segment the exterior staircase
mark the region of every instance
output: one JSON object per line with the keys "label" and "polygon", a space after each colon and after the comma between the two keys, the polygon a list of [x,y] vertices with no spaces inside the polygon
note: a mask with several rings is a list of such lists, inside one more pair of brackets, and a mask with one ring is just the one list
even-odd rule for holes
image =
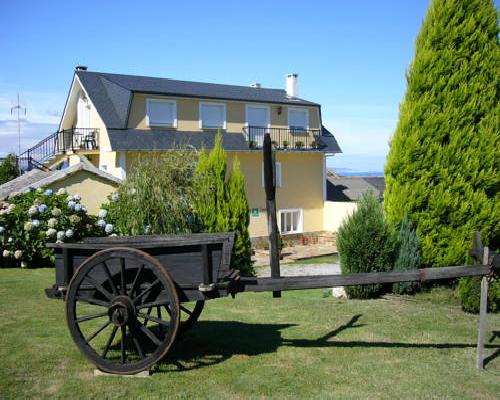
{"label": "exterior staircase", "polygon": [[45,138],[18,156],[17,161],[19,169],[23,173],[36,169],[44,171],[48,171],[51,166],[59,162],[68,152],[85,151],[98,150],[98,129],[90,128],[72,128],[56,132]]}

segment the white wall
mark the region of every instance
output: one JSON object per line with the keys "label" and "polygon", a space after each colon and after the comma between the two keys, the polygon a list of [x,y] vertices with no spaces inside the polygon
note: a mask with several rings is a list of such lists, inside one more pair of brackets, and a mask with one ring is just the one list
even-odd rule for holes
{"label": "white wall", "polygon": [[337,232],[344,219],[349,215],[353,213],[357,208],[357,202],[337,202],[327,201],[324,203],[323,222],[323,229],[326,231]]}

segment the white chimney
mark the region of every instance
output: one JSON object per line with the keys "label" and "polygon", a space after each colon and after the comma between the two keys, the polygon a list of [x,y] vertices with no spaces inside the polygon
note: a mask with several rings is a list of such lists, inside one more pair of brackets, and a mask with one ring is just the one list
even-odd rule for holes
{"label": "white chimney", "polygon": [[253,82],[250,86],[253,88],[261,88],[261,84],[256,82],[254,84]]}
{"label": "white chimney", "polygon": [[286,90],[287,96],[292,97],[298,97],[298,74],[296,73],[288,73],[286,79]]}

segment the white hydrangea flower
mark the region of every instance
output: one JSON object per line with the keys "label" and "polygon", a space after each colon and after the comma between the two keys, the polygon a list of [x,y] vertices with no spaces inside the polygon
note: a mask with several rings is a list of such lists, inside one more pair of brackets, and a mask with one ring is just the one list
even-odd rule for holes
{"label": "white hydrangea flower", "polygon": [[18,260],[20,260],[21,259],[23,254],[21,250],[16,250],[14,253],[14,258]]}
{"label": "white hydrangea flower", "polygon": [[67,193],[66,190],[67,189],[61,188],[59,190],[58,188],[57,195],[63,195]]}
{"label": "white hydrangea flower", "polygon": [[72,215],[68,217],[69,221],[73,224],[76,224],[81,221],[81,218],[79,216],[72,214],[74,215]]}
{"label": "white hydrangea flower", "polygon": [[27,268],[28,265],[26,261],[21,261],[21,268]]}
{"label": "white hydrangea flower", "polygon": [[106,224],[105,227],[105,231],[107,234],[111,234],[113,231],[113,225],[111,224]]}
{"label": "white hydrangea flower", "polygon": [[10,257],[10,251],[8,250],[3,250],[3,253],[2,254],[4,258],[6,258]]}
{"label": "white hydrangea flower", "polygon": [[56,236],[57,238],[57,240],[61,241],[63,240],[65,236],[65,232],[63,231],[58,231]]}
{"label": "white hydrangea flower", "polygon": [[47,196],[51,196],[53,194],[53,190],[49,188],[50,189],[48,189],[43,193]]}
{"label": "white hydrangea flower", "polygon": [[38,212],[38,208],[35,206],[31,206],[28,211],[28,214],[31,216],[35,215]]}
{"label": "white hydrangea flower", "polygon": [[40,187],[36,189],[36,192],[39,193],[43,193],[43,189]]}
{"label": "white hydrangea flower", "polygon": [[55,206],[52,210],[52,215],[55,217],[57,217],[61,215],[62,213],[62,211],[56,207]]}
{"label": "white hydrangea flower", "polygon": [[8,238],[8,243],[9,243],[13,242],[13,238],[11,237]]}
{"label": "white hydrangea flower", "polygon": [[53,228],[49,228],[46,232],[46,236],[49,237],[54,237],[52,236],[56,235],[57,231],[54,229]]}
{"label": "white hydrangea flower", "polygon": [[32,219],[32,223],[31,221],[33,227],[38,228],[40,224],[40,221],[36,219],[34,219],[33,221]]}
{"label": "white hydrangea flower", "polygon": [[113,201],[117,201],[119,198],[119,194],[117,193],[113,193],[111,196],[111,200]]}
{"label": "white hydrangea flower", "polygon": [[27,231],[31,231],[33,227],[33,226],[31,221],[27,221],[24,225],[24,230]]}
{"label": "white hydrangea flower", "polygon": [[57,226],[57,222],[58,222],[56,218],[50,218],[47,222],[48,226],[51,228],[55,228]]}
{"label": "white hydrangea flower", "polygon": [[66,229],[65,235],[66,237],[71,238],[74,234],[73,230],[69,229],[67,231]]}
{"label": "white hydrangea flower", "polygon": [[15,210],[16,206],[16,204],[9,204],[9,205],[7,209],[7,213],[10,213]]}
{"label": "white hydrangea flower", "polygon": [[98,213],[98,217],[101,219],[107,218],[106,217],[108,213],[107,210],[103,209],[100,209]]}
{"label": "white hydrangea flower", "polygon": [[3,233],[5,230],[6,229],[2,226],[0,226],[0,233]]}
{"label": "white hydrangea flower", "polygon": [[98,226],[104,228],[106,226],[106,222],[102,219],[99,219],[97,223]]}

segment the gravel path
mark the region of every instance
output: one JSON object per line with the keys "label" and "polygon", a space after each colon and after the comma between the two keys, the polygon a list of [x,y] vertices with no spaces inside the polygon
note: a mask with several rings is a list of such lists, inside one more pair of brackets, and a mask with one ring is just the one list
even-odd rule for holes
{"label": "gravel path", "polygon": [[[340,268],[339,264],[284,264],[280,266],[281,274],[283,276],[299,276],[322,275],[335,275],[340,274]],[[256,270],[257,276],[262,277],[270,277],[270,270],[268,266],[265,267],[257,267]]]}

